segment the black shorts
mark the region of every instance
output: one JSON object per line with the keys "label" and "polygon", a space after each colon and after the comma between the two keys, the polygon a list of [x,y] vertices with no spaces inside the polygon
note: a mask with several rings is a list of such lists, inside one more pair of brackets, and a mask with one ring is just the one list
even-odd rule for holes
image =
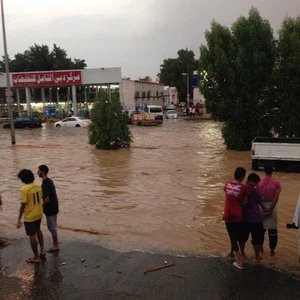
{"label": "black shorts", "polygon": [[38,220],[37,220],[33,222],[24,222],[25,229],[27,236],[31,236],[36,234],[39,229],[40,229],[41,219],[40,219]]}
{"label": "black shorts", "polygon": [[225,222],[229,237],[230,237],[232,251],[239,251],[239,249],[238,242],[242,242],[243,240],[243,223],[241,222]]}
{"label": "black shorts", "polygon": [[254,245],[261,245],[263,244],[264,234],[263,227],[263,223],[252,223],[244,222],[242,228],[242,242],[246,243],[248,240],[250,232],[251,234],[252,239],[251,243]]}

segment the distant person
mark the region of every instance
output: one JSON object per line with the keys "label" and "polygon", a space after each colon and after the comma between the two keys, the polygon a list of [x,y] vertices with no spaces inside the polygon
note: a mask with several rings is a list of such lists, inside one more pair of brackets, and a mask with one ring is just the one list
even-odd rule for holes
{"label": "distant person", "polygon": [[51,248],[46,251],[52,253],[56,252],[60,250],[59,245],[57,233],[57,215],[59,211],[58,200],[55,186],[53,181],[48,176],[49,168],[45,165],[40,165],[38,168],[38,176],[43,179],[42,183],[43,199],[44,199],[43,206],[44,213],[46,216],[48,230],[49,230],[52,236],[53,243]]}
{"label": "distant person", "polygon": [[185,112],[186,116],[189,116],[190,114],[190,109],[187,105]]}
{"label": "distant person", "polygon": [[195,107],[192,107],[191,112],[191,116],[194,117],[196,112]]}
{"label": "distant person", "polygon": [[[40,228],[41,220],[43,213],[43,197],[41,185],[35,182],[34,181],[34,176],[31,170],[24,169],[19,172],[18,177],[25,185],[21,188],[20,192],[21,196],[21,205],[18,219],[17,228],[21,228],[22,224],[21,220],[24,213],[24,224],[26,233],[30,238],[30,242],[32,250],[35,255],[31,258],[27,259],[26,262],[31,263],[40,263],[40,258],[45,257],[46,253],[44,247],[44,243],[43,236],[42,232]],[[38,241],[40,246],[40,255],[39,257],[38,250]]]}
{"label": "distant person", "polygon": [[199,110],[199,115],[202,116],[204,112],[204,111],[203,107],[200,107]]}
{"label": "distant person", "polygon": [[248,187],[250,193],[247,204],[243,206],[243,222],[244,242],[247,242],[250,232],[252,239],[251,243],[252,243],[255,255],[255,261],[259,263],[261,259],[260,256],[260,252],[262,247],[264,236],[263,221],[263,217],[262,213],[260,209],[260,203],[263,198],[259,191],[255,188],[260,181],[260,177],[254,173],[252,173],[248,176],[246,184]]}
{"label": "distant person", "polygon": [[287,224],[286,226],[287,228],[291,228],[298,229],[298,235],[297,240],[298,238],[299,257],[298,261],[300,264],[300,196],[299,196],[297,204],[294,215],[292,222],[292,224]]}
{"label": "distant person", "polygon": [[281,191],[281,187],[280,182],[272,177],[273,171],[274,169],[272,165],[265,165],[264,168],[265,177],[263,177],[257,186],[258,191],[262,194],[263,200],[260,204],[262,208],[264,216],[263,226],[264,232],[268,230],[270,252],[271,256],[275,256],[275,249],[277,245],[278,240],[277,223],[277,205]]}
{"label": "distant person", "polygon": [[[0,238],[0,245],[2,245],[6,243],[6,241],[5,240]],[[0,207],[1,207],[3,203],[2,202],[2,197],[0,193]]]}
{"label": "distant person", "polygon": [[[225,222],[231,244],[231,248],[234,253],[236,257],[237,261],[232,264],[239,269],[244,269],[244,265],[242,256],[244,255],[243,232],[243,208],[242,206],[246,204],[248,200],[248,196],[250,193],[248,187],[241,182],[245,179],[246,171],[243,167],[238,167],[234,173],[234,179],[225,183],[224,189],[225,195],[225,203],[223,219]],[[241,249],[238,247],[240,242]]]}

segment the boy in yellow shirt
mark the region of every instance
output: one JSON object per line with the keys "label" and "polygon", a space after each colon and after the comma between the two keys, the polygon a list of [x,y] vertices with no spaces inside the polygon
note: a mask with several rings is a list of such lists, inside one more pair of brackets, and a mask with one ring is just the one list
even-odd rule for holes
{"label": "boy in yellow shirt", "polygon": [[[31,170],[24,169],[19,172],[18,177],[25,185],[20,189],[21,197],[21,204],[17,226],[17,228],[21,228],[22,224],[21,220],[24,213],[24,224],[26,233],[30,238],[30,242],[34,257],[27,259],[26,262],[31,263],[39,263],[41,258],[45,257],[46,253],[44,247],[43,235],[40,228],[41,220],[43,213],[43,197],[41,185],[38,183],[34,182],[34,176]],[[41,249],[39,257],[38,250],[38,241]]]}

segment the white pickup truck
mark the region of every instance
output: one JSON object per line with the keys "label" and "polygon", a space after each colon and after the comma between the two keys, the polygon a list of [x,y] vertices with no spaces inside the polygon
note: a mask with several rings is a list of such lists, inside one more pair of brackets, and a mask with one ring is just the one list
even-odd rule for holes
{"label": "white pickup truck", "polygon": [[263,169],[264,165],[268,164],[272,164],[275,169],[285,171],[291,173],[293,172],[300,173],[300,138],[282,138],[260,137],[256,137],[252,142],[252,169],[254,170]]}

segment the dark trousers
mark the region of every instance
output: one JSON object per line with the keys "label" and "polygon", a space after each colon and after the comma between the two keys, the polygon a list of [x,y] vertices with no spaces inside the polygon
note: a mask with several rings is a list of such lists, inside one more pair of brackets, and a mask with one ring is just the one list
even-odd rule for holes
{"label": "dark trousers", "polygon": [[[277,245],[278,238],[278,234],[277,229],[268,229],[269,243],[269,247],[271,250],[275,250],[275,249]],[[266,229],[264,229],[264,237],[265,235]],[[264,240],[263,241],[264,243]]]}

